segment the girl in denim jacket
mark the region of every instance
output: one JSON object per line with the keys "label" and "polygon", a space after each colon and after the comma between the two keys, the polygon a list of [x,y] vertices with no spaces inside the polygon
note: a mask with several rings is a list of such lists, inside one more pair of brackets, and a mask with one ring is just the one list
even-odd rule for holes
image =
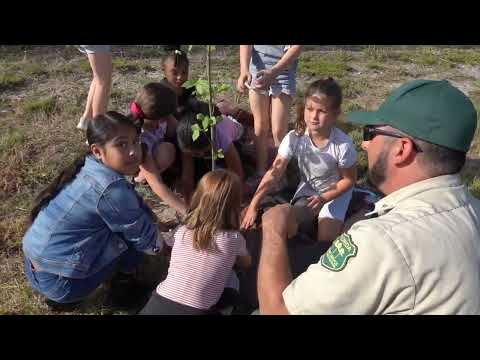
{"label": "girl in denim jacket", "polygon": [[[46,297],[48,305],[56,309],[66,309],[70,307],[61,305],[77,303],[88,297],[99,285],[115,276],[111,283],[110,300],[124,307],[131,307],[149,292],[135,283],[135,269],[142,259],[142,253],[157,254],[162,248],[164,242],[153,214],[125,177],[137,174],[142,160],[142,149],[139,139],[140,129],[128,118],[116,112],[110,111],[103,115],[96,116],[95,121],[89,122],[86,134],[91,151],[60,173],[53,183],[40,193],[32,210],[30,220],[31,224],[23,240],[26,275],[32,287]],[[119,298],[123,294],[132,298]]]}

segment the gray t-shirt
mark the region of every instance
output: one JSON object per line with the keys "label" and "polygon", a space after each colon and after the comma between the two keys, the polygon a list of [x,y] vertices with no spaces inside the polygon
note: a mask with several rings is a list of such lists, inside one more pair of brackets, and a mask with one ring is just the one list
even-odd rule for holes
{"label": "gray t-shirt", "polygon": [[278,150],[279,155],[289,160],[295,157],[297,160],[300,173],[300,183],[292,200],[300,197],[316,195],[326,191],[341,179],[338,169],[351,167],[356,163],[357,155],[354,145],[350,137],[334,126],[331,131],[328,143],[323,148],[319,148],[314,145],[307,131],[301,137],[293,130],[288,133],[282,141]]}

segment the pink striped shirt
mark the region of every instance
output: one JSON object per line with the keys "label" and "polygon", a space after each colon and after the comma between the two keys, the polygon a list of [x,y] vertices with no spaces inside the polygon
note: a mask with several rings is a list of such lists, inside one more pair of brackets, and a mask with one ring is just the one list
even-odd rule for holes
{"label": "pink striped shirt", "polygon": [[237,257],[248,255],[245,239],[238,231],[220,231],[215,236],[215,242],[219,251],[205,250],[200,251],[193,248],[192,242],[193,232],[182,225],[177,231],[170,241],[166,241],[169,246],[174,241],[167,278],[157,286],[157,293],[162,296],[178,303],[201,309],[208,309],[217,303],[224,289]]}

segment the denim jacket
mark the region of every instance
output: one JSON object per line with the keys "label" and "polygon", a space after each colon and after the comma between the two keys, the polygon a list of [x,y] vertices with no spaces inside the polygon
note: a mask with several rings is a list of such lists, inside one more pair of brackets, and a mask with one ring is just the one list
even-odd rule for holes
{"label": "denim jacket", "polygon": [[85,160],[85,164],[73,180],[64,186],[60,191],[39,213],[34,222],[25,235],[23,241],[23,253],[38,266],[40,270],[71,278],[86,278],[97,272],[116,259],[130,247],[143,252],[156,252],[162,245],[160,231],[155,223],[153,214],[123,175],[118,173],[104,165],[92,155],[88,155]]}

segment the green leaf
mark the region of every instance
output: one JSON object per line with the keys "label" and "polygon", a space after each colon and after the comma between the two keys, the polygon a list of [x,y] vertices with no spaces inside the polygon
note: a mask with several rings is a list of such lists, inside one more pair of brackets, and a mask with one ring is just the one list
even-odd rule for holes
{"label": "green leaf", "polygon": [[232,86],[227,84],[220,84],[217,88],[216,93],[219,94],[227,92],[232,90]]}
{"label": "green leaf", "polygon": [[216,124],[217,124],[224,120],[223,116],[221,115],[220,115],[216,117]]}
{"label": "green leaf", "polygon": [[196,141],[200,135],[200,128],[198,124],[194,124],[193,126],[192,124],[192,128],[191,126],[193,132],[192,137],[193,141]]}
{"label": "green leaf", "polygon": [[207,130],[209,126],[209,122],[210,118],[208,116],[204,116],[202,120],[202,125],[204,130]]}
{"label": "green leaf", "polygon": [[212,151],[213,155],[213,159],[214,161],[218,159],[218,153],[214,151]]}
{"label": "green leaf", "polygon": [[203,121],[203,120],[206,115],[205,115],[202,113],[198,113],[196,116],[197,120],[202,121]]}
{"label": "green leaf", "polygon": [[183,85],[183,87],[188,88],[186,89],[196,86],[197,80],[189,79],[191,80],[186,81]]}
{"label": "green leaf", "polygon": [[207,95],[209,90],[208,83],[206,80],[201,79],[196,82],[196,90],[198,95],[201,96]]}
{"label": "green leaf", "polygon": [[225,158],[224,157],[223,151],[224,150],[221,149],[217,150],[217,157],[221,159]]}
{"label": "green leaf", "polygon": [[194,130],[192,134],[192,138],[194,142],[195,141],[199,138],[200,134],[200,131],[198,130]]}

